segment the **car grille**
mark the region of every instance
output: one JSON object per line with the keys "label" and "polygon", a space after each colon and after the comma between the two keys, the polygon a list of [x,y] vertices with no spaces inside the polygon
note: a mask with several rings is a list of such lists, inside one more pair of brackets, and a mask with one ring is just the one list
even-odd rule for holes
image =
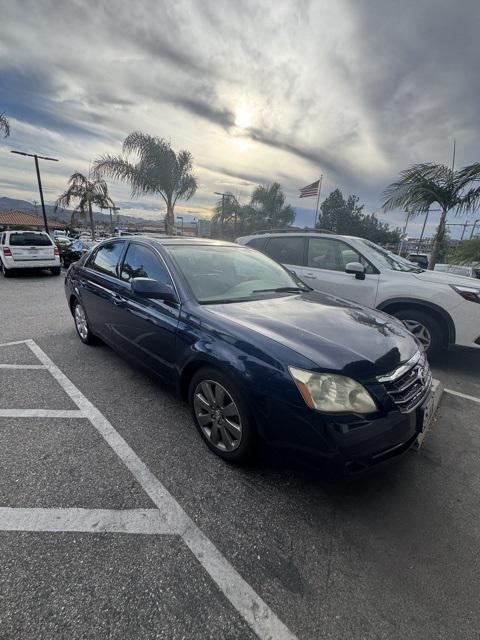
{"label": "car grille", "polygon": [[415,409],[423,400],[427,394],[432,384],[432,375],[426,358],[422,357],[418,362],[399,377],[393,380],[384,383],[388,394],[399,410],[403,413],[407,413]]}

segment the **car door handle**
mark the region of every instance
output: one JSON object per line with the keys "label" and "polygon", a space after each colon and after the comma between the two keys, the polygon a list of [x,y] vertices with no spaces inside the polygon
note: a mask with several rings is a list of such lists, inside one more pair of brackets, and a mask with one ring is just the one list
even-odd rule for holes
{"label": "car door handle", "polygon": [[114,304],[118,305],[122,303],[124,300],[124,298],[118,294],[112,294],[112,299]]}
{"label": "car door handle", "polygon": [[302,275],[303,278],[312,279],[316,279],[316,275],[312,273],[308,273],[308,272]]}

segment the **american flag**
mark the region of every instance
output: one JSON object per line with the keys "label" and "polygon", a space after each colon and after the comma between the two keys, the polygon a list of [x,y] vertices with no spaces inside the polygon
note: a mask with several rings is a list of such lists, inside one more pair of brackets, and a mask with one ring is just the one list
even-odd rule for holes
{"label": "american flag", "polygon": [[320,179],[308,185],[307,185],[302,188],[300,188],[300,198],[315,196],[317,196],[320,182]]}

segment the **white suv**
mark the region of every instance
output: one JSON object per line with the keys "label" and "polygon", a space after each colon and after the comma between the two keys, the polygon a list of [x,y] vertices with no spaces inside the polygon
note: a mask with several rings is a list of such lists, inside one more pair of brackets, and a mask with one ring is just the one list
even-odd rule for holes
{"label": "white suv", "polygon": [[454,344],[480,349],[480,285],[468,278],[447,273],[427,271],[365,239],[356,237],[314,232],[266,232],[238,238],[237,242],[262,251],[292,270],[314,289],[358,302],[366,306],[384,311],[400,319],[417,338],[426,352],[431,354],[443,346]]}
{"label": "white suv", "polygon": [[11,277],[16,269],[48,268],[55,275],[60,275],[61,270],[59,250],[47,233],[35,231],[5,231],[0,234],[0,259],[1,267],[4,277]]}

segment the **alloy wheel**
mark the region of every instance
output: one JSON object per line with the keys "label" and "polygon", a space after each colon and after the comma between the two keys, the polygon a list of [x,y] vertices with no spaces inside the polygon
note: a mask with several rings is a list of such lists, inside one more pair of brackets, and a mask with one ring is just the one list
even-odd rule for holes
{"label": "alloy wheel", "polygon": [[89,331],[86,317],[82,306],[78,302],[75,306],[74,316],[77,329],[80,336],[83,340],[87,340]]}
{"label": "alloy wheel", "polygon": [[195,416],[206,438],[219,450],[229,452],[234,451],[240,445],[242,437],[242,424],[239,409],[226,389],[216,381],[204,380],[197,385],[194,392],[194,410]]}
{"label": "alloy wheel", "polygon": [[408,330],[411,333],[415,336],[420,343],[423,351],[427,351],[431,344],[432,339],[431,334],[428,328],[424,325],[417,321],[413,320],[402,320],[403,324]]}

